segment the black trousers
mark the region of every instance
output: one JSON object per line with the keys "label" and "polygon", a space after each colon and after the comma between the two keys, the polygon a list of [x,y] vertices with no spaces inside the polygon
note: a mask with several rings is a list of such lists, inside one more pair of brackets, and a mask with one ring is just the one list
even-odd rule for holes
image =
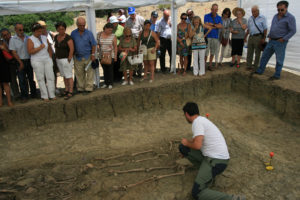
{"label": "black trousers", "polygon": [[104,72],[104,79],[105,85],[113,85],[113,82],[114,78],[113,80],[114,76],[113,78],[114,72],[114,62],[112,61],[113,62],[109,65],[101,64]]}
{"label": "black trousers", "polygon": [[170,57],[170,66],[171,68],[172,52],[172,44],[171,39],[167,39],[162,37],[160,37],[160,49],[161,53],[160,58],[160,67],[162,72],[166,72],[165,61],[166,52],[167,50]]}
{"label": "black trousers", "polygon": [[118,53],[117,57],[117,61],[115,62],[114,63],[113,69],[114,73],[113,77],[115,82],[118,82],[122,80],[123,73],[119,71],[120,67],[120,59],[119,57],[120,53]]}
{"label": "black trousers", "polygon": [[191,70],[192,56],[192,54],[189,54],[188,57],[188,61],[187,70]]}

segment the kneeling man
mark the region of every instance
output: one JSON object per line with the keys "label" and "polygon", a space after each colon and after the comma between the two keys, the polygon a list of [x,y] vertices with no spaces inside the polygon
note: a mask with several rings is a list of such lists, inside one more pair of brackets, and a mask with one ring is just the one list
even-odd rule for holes
{"label": "kneeling man", "polygon": [[240,197],[235,195],[230,195],[209,189],[208,186],[212,181],[216,175],[221,174],[226,168],[230,158],[226,142],[221,132],[211,121],[206,118],[199,115],[199,110],[197,104],[192,102],[188,102],[183,108],[184,114],[188,122],[192,124],[193,140],[188,140],[183,138],[179,147],[181,154],[199,168],[199,170],[194,183],[192,191],[192,196],[197,200],[220,200],[245,199],[244,197]]}

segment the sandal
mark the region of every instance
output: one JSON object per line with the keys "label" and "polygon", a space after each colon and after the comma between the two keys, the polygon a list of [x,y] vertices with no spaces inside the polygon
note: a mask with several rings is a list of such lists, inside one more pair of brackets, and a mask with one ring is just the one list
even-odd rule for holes
{"label": "sandal", "polygon": [[69,98],[73,97],[73,93],[72,92],[68,92],[68,94],[63,98],[66,100],[71,99]]}

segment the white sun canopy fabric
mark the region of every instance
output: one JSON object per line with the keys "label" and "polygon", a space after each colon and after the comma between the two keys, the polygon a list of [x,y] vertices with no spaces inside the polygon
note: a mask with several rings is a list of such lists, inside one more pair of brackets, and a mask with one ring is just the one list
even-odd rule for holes
{"label": "white sun canopy fabric", "polygon": [[[245,17],[248,19],[251,15],[251,9],[254,5],[258,5],[260,10],[260,14],[264,15],[267,19],[268,26],[268,30],[270,29],[272,20],[274,16],[277,12],[277,8],[276,6],[279,1],[279,0],[240,0],[240,5],[245,9],[246,13]],[[300,71],[300,65],[298,62],[300,57],[300,53],[299,49],[300,45],[300,33],[296,31],[296,33],[291,39],[288,43],[286,53],[284,64],[285,67],[298,71]],[[288,11],[295,16],[296,20],[297,31],[300,27],[300,12],[297,11],[300,7],[300,1],[298,0],[288,0],[289,4],[289,6]],[[275,54],[270,61],[271,64],[276,64]]]}

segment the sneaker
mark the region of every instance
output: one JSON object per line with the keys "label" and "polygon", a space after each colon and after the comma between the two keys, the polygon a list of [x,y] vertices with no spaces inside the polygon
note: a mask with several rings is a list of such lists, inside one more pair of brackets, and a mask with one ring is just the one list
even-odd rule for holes
{"label": "sneaker", "polygon": [[110,85],[109,84],[108,89],[112,89],[113,87],[114,86]]}
{"label": "sneaker", "polygon": [[134,85],[133,81],[129,81],[130,86],[131,85]]}
{"label": "sneaker", "polygon": [[128,82],[127,81],[123,81],[121,85],[126,86],[124,85],[128,85]]}
{"label": "sneaker", "polygon": [[104,88],[102,89],[107,88],[107,85],[105,84],[100,88]]}
{"label": "sneaker", "polygon": [[243,195],[232,195],[232,200],[246,200],[246,197]]}
{"label": "sneaker", "polygon": [[60,90],[56,88],[55,90],[55,94],[58,95],[60,95]]}

